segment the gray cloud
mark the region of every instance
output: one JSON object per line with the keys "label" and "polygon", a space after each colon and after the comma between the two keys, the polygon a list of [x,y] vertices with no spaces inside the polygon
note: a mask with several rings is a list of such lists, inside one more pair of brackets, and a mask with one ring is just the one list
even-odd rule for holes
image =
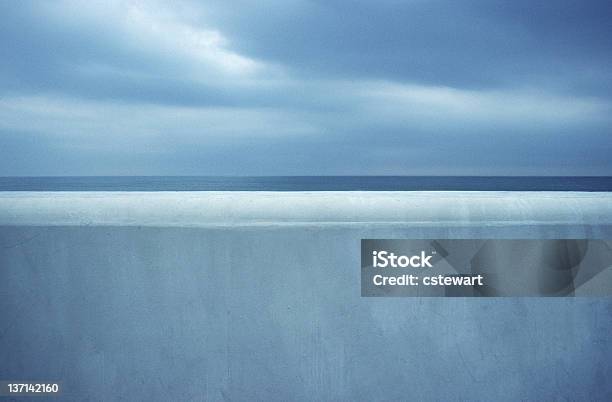
{"label": "gray cloud", "polygon": [[610,127],[612,106],[610,79],[612,7],[606,2],[462,2],[417,0],[409,2],[317,2],[295,1],[173,3],[114,1],[102,4],[75,1],[0,3],[0,175],[89,174],[532,174],[612,174]]}

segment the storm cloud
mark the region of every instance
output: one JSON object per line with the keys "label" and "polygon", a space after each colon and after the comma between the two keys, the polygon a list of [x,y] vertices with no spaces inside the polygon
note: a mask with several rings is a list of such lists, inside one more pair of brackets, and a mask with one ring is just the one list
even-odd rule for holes
{"label": "storm cloud", "polygon": [[264,1],[252,2],[57,1],[47,2],[1,2],[0,10],[0,175],[317,175],[324,174],[429,175],[475,174],[482,175],[612,175],[612,24],[612,5],[605,1],[511,2],[479,1]]}

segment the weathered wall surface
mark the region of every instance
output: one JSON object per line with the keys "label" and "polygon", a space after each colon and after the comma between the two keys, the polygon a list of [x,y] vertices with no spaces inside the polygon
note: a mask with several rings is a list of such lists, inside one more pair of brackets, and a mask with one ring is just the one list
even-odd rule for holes
{"label": "weathered wall surface", "polygon": [[0,195],[0,379],[63,380],[66,400],[293,400],[545,400],[556,399],[609,400],[612,395],[612,300],[608,298],[557,299],[474,299],[360,298],[360,238],[503,238],[612,237],[611,197],[601,194],[554,197],[460,194],[370,194],[371,199],[352,194],[292,194],[284,196],[194,193],[109,195],[104,193],[56,195],[7,193]]}

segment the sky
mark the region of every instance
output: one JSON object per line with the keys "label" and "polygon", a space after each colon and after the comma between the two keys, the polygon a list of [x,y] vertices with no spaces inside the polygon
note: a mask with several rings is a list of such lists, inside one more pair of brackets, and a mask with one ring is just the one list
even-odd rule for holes
{"label": "sky", "polygon": [[103,175],[612,175],[612,2],[575,0],[453,1],[420,0],[336,1],[268,0],[248,1],[104,1],[0,1],[0,176]]}

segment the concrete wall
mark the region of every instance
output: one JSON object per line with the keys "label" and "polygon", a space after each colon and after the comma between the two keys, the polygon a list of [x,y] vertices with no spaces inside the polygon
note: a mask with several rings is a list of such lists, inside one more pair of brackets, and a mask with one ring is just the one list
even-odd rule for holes
{"label": "concrete wall", "polygon": [[63,380],[65,400],[555,400],[609,400],[612,396],[612,300],[608,298],[558,299],[474,299],[360,298],[360,238],[543,238],[576,237],[612,238],[612,198],[606,194],[572,194],[454,193],[315,193],[311,194],[207,193],[90,193],[86,194],[0,193],[0,380]]}

